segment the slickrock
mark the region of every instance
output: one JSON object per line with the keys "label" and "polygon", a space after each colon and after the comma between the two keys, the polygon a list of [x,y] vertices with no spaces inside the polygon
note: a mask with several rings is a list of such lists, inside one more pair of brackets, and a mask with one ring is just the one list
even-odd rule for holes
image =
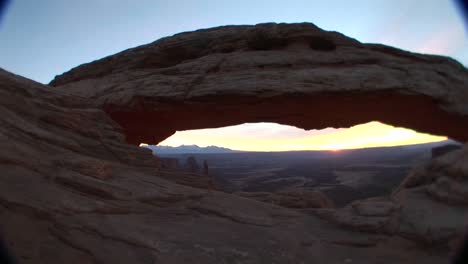
{"label": "slickrock", "polygon": [[234,194],[241,196],[253,199],[267,203],[273,204],[281,206],[288,208],[330,208],[334,206],[332,200],[322,193],[318,191],[284,191],[280,192],[237,192]]}

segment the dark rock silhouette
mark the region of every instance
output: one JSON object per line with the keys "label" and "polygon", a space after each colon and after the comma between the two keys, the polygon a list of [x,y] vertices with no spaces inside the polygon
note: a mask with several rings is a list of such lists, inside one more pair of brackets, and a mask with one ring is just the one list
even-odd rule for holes
{"label": "dark rock silhouette", "polygon": [[203,174],[208,175],[209,175],[209,169],[208,162],[209,161],[205,160],[203,162]]}
{"label": "dark rock silhouette", "polygon": [[435,158],[443,155],[449,152],[462,148],[462,145],[449,144],[444,146],[434,147],[432,150],[432,157]]}
{"label": "dark rock silhouette", "polygon": [[193,173],[199,172],[200,171],[200,167],[195,157],[194,156],[191,156],[187,157],[185,165],[187,170]]}

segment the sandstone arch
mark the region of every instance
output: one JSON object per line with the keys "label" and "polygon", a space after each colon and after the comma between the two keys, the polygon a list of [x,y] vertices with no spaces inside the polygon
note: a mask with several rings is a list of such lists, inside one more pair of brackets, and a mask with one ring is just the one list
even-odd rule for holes
{"label": "sandstone arch", "polygon": [[93,104],[103,109],[123,127],[129,143],[138,144],[142,142],[156,144],[179,130],[218,127],[243,123],[265,121],[291,125],[306,129],[318,129],[328,127],[344,127],[375,120],[424,132],[448,136],[461,141],[468,141],[468,71],[456,61],[442,56],[416,54],[377,44],[364,44],[336,32],[327,32],[311,24],[270,24],[251,26],[227,26],[179,34],[77,67],[55,78],[50,84],[88,99]]}

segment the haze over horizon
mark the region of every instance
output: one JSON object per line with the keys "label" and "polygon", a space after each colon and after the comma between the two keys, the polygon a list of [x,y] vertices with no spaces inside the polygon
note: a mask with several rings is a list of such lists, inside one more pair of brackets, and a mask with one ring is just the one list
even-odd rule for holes
{"label": "haze over horizon", "polygon": [[[37,1],[15,0],[7,8],[0,25],[0,67],[39,82],[48,83],[53,77],[79,65],[140,45],[152,42],[160,38],[182,32],[224,25],[243,24],[254,24],[268,22],[311,22],[324,29],[337,31],[365,43],[380,43],[415,52],[449,56],[468,66],[468,41],[462,18],[453,1],[428,0],[423,2],[416,0],[398,0],[394,1],[376,0],[348,1],[331,0],[326,2],[301,0],[279,1],[267,1],[241,0],[233,2],[176,0],[172,1],[158,1],[142,0],[138,2],[123,0],[95,0],[71,1],[51,0]],[[400,144],[411,144],[438,141],[444,138],[418,134],[414,131],[388,126],[374,122],[347,129],[329,129],[308,132],[292,127],[285,127],[269,123],[247,124],[215,130],[183,131],[163,142],[192,144],[211,141],[210,145],[230,146],[235,143],[252,149],[294,149],[307,147],[337,149]],[[224,140],[215,135],[225,134]]]}
{"label": "haze over horizon", "polygon": [[251,151],[283,151],[306,150],[338,150],[377,147],[406,145],[435,142],[446,140],[446,137],[419,133],[409,129],[394,127],[376,121],[363,124],[357,125],[347,129],[343,128],[340,129],[330,128],[309,131],[294,127],[275,123],[248,123],[240,125],[217,128],[182,131],[178,131],[172,136],[157,145],[171,146],[176,147],[182,145],[196,145],[201,147],[214,146],[229,148],[234,150]]}

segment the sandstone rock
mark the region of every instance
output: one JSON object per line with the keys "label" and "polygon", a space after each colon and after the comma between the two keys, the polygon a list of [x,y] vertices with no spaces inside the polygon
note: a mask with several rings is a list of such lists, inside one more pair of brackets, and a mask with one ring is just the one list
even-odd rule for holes
{"label": "sandstone rock", "polygon": [[446,244],[460,235],[468,218],[468,205],[467,201],[468,197],[468,169],[467,165],[468,155],[468,145],[466,145],[460,150],[456,150],[436,158],[429,162],[415,169],[395,192],[392,199],[401,207],[399,219],[400,223],[400,234],[412,239],[417,239],[429,244]]}
{"label": "sandstone rock", "polygon": [[302,192],[294,191],[283,191],[274,193],[270,192],[237,192],[234,194],[241,196],[253,199],[267,203],[273,204],[288,208],[329,208],[333,207],[333,201],[321,192],[317,191],[300,191]]}
{"label": "sandstone rock", "polygon": [[335,210],[326,209],[318,210],[314,213],[320,217],[336,225],[358,231],[376,233],[388,233],[393,234],[398,223],[393,213],[397,210],[397,206],[392,202],[385,198],[372,198],[370,199],[356,201],[349,205]]}
{"label": "sandstone rock", "polygon": [[200,171],[200,167],[197,161],[194,156],[189,156],[186,160],[185,167],[189,172],[196,173]]}
{"label": "sandstone rock", "polygon": [[158,176],[165,179],[176,182],[176,183],[194,187],[206,189],[215,189],[215,187],[211,177],[203,173],[190,172],[183,170],[179,169],[173,170],[175,169],[164,169],[162,168],[158,170],[159,172]]}
{"label": "sandstone rock", "polygon": [[55,78],[50,84],[60,89],[88,99],[97,107],[104,110],[123,127],[128,142],[138,144],[142,142],[156,144],[177,131],[233,125],[249,122],[275,122],[307,129],[317,129],[329,127],[347,127],[375,120],[424,132],[445,135],[461,141],[468,141],[468,104],[468,71],[460,64],[446,57],[417,54],[377,44],[364,44],[336,32],[327,32],[311,24],[274,24],[270,23],[253,26],[228,26],[178,34],[77,67]]}
{"label": "sandstone rock", "polygon": [[441,244],[448,245],[449,242],[458,236],[460,236],[465,224],[468,211],[466,207],[460,206],[455,206],[435,201],[429,199],[425,193],[420,190],[404,190],[399,192],[396,198],[401,206],[399,219],[400,225],[398,232],[401,235],[410,239],[418,240],[428,244]]}
{"label": "sandstone rock", "polygon": [[317,215],[326,220],[345,228],[358,231],[371,232],[379,232],[377,231],[382,230],[388,221],[388,218],[384,217],[371,217],[354,215],[352,211],[346,209],[332,210],[318,210]]}
{"label": "sandstone rock", "polygon": [[[211,263],[299,263],[307,261],[319,263],[326,258],[328,263],[342,263],[343,259],[356,259],[375,264],[375,258],[384,259],[384,263],[414,263],[415,259],[422,260],[426,263],[441,263],[445,258],[416,248],[409,251],[400,247],[392,247],[392,258],[388,258],[389,251],[384,245],[390,241],[388,237],[373,237],[336,228],[317,218],[300,212],[241,197],[175,183],[178,178],[178,171],[160,170],[161,163],[149,150],[125,144],[122,132],[116,124],[101,111],[93,108],[79,98],[73,100],[67,94],[0,70],[0,145],[3,149],[0,153],[0,231],[5,242],[19,263],[181,263],[188,262]],[[66,121],[68,112],[73,117],[75,112],[79,112],[81,127],[45,121],[44,116],[59,116]]]}
{"label": "sandstone rock", "polygon": [[70,168],[70,169],[78,172],[81,174],[100,179],[104,180],[109,179],[112,175],[112,163],[96,159],[84,158],[79,160],[66,160],[60,165],[62,166]]}
{"label": "sandstone rock", "polygon": [[388,216],[397,209],[394,203],[390,201],[381,201],[373,199],[367,199],[369,200],[360,201],[352,203],[351,206],[354,209],[358,215],[365,216]]}
{"label": "sandstone rock", "polygon": [[373,198],[354,202],[350,205],[336,210],[316,210],[316,214],[329,222],[352,229],[366,232],[391,234],[400,236],[429,245],[439,245],[448,246],[462,234],[468,219],[467,195],[468,185],[466,178],[467,171],[464,165],[466,161],[467,145],[463,150],[448,153],[414,169],[394,193],[390,199],[380,198]]}
{"label": "sandstone rock", "polygon": [[403,182],[396,192],[403,188],[411,188],[423,185],[431,184],[439,178],[447,176],[459,180],[468,178],[468,164],[466,161],[468,158],[468,149],[466,145],[461,149],[452,151],[439,157],[435,158],[429,162],[420,165],[412,170],[408,176]]}
{"label": "sandstone rock", "polygon": [[429,195],[435,199],[449,204],[457,204],[468,205],[468,184],[464,182],[460,182],[448,177],[439,177],[433,184],[429,185],[426,189]]}

